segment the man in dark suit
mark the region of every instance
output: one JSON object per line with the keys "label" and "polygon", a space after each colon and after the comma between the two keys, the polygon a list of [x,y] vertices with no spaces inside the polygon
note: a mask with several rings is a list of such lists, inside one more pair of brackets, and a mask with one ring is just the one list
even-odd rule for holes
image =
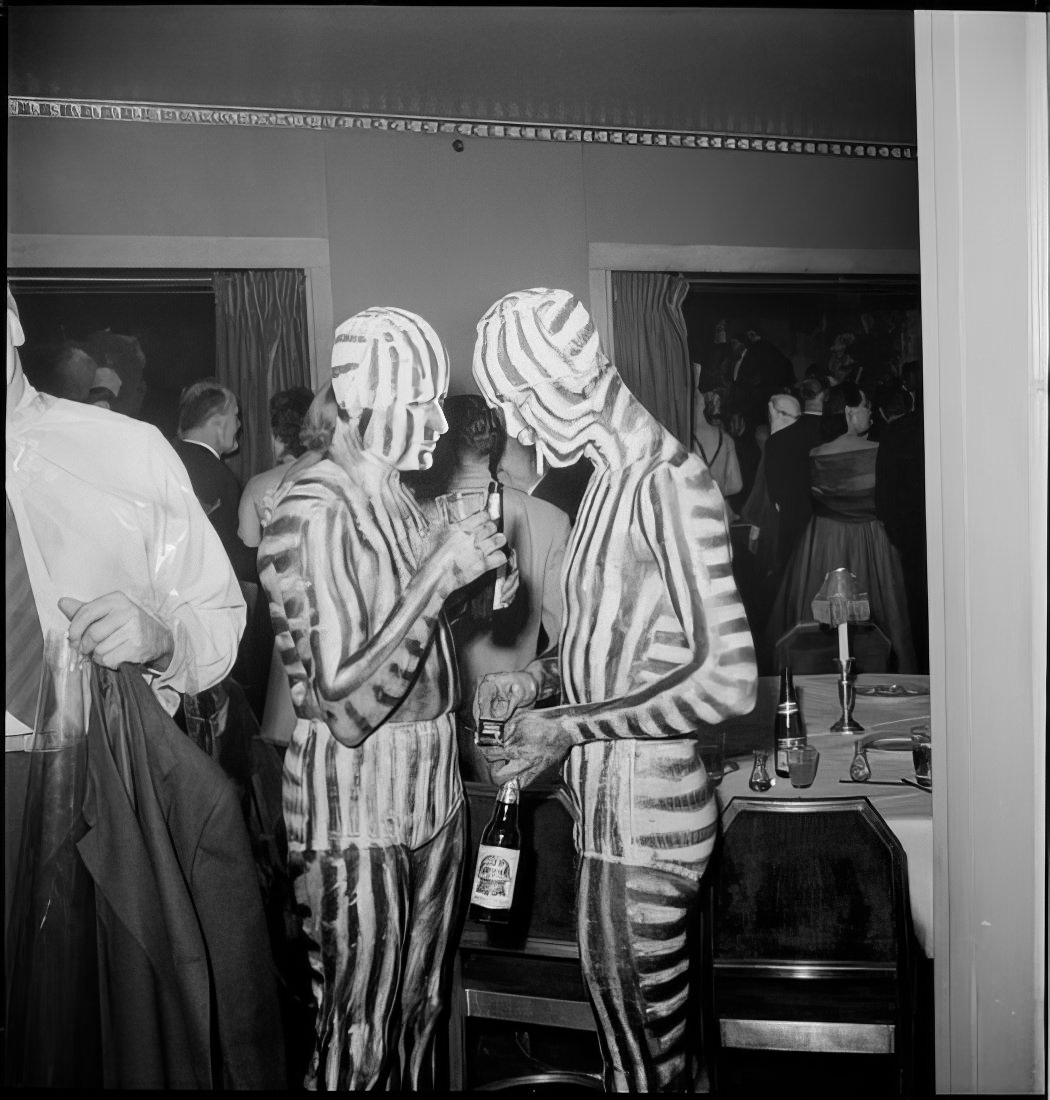
{"label": "man in dark suit", "polygon": [[746,334],[737,334],[730,339],[732,354],[730,386],[730,413],[743,416],[749,433],[765,418],[766,402],[773,393],[790,387],[795,383],[794,369],[790,360],[774,345],[765,339],[756,330],[748,330]]}
{"label": "man in dark suit", "polygon": [[899,384],[883,393],[880,402],[881,427],[876,464],[875,504],[877,517],[882,521],[889,538],[900,554],[914,643],[920,671],[928,671],[928,602],[926,564],[924,433],[921,413],[913,410],[911,394]]}
{"label": "man in dark suit", "polygon": [[777,567],[781,572],[787,564],[812,515],[808,461],[809,450],[818,444],[811,442],[810,428],[802,414],[798,400],[791,395],[780,393],[769,398],[768,409],[771,434],[765,447],[765,470],[768,496],[778,511]]}
{"label": "man in dark suit", "polygon": [[233,392],[213,379],[205,379],[194,383],[183,392],[179,405],[178,437],[173,444],[189,475],[195,494],[216,530],[238,578],[243,583],[258,584],[255,552],[244,545],[238,537],[238,512],[241,488],[236,476],[221,459],[236,450],[240,421],[237,398]]}

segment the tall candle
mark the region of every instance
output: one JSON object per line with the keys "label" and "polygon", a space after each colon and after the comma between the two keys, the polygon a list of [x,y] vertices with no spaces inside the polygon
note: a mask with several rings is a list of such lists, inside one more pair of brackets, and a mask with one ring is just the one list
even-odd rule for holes
{"label": "tall candle", "polygon": [[844,662],[848,660],[849,656],[849,650],[847,628],[847,621],[842,621],[838,626],[838,640],[839,658]]}

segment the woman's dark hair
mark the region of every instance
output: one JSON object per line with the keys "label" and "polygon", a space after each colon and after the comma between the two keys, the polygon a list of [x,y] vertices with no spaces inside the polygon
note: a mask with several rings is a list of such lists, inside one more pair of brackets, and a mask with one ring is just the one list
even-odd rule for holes
{"label": "woman's dark hair", "polygon": [[300,432],[303,420],[314,398],[313,392],[308,387],[295,387],[274,393],[270,400],[270,422],[273,435],[284,447],[286,452],[297,458],[307,449],[300,439]]}
{"label": "woman's dark hair", "polygon": [[484,399],[476,394],[454,395],[446,399],[443,410],[449,425],[447,436],[447,447],[456,455],[467,452],[487,459],[493,478],[506,447],[506,432],[501,416],[488,406]]}
{"label": "woman's dark hair", "polygon": [[847,401],[843,385],[831,387],[828,391],[822,412],[820,428],[822,442],[829,442],[843,435],[847,430],[845,411]]}

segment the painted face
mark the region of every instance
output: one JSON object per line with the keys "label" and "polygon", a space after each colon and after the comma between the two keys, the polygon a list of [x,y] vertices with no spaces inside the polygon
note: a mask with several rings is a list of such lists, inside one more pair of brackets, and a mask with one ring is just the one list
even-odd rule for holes
{"label": "painted face", "polygon": [[396,308],[375,307],[353,316],[337,328],[332,360],[333,388],[337,401],[357,424],[362,449],[400,470],[429,469],[437,441],[448,427],[442,408],[449,384],[448,355],[431,326],[419,316]]}
{"label": "painted face", "polygon": [[474,378],[489,404],[502,409],[509,435],[526,445],[535,444],[537,451],[554,466],[570,466],[582,455],[587,441],[586,429],[596,415],[584,393],[608,365],[591,318],[578,299],[564,290],[535,289],[506,296],[494,305],[479,322],[473,365]]}

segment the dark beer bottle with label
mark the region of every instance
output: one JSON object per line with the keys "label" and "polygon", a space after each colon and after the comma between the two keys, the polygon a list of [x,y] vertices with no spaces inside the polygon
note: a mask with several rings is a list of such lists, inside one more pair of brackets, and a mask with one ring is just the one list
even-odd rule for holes
{"label": "dark beer bottle with label", "polygon": [[794,687],[791,668],[786,666],[781,670],[779,692],[775,719],[774,740],[775,772],[778,777],[789,777],[788,753],[790,749],[803,747],[806,743],[806,734]]}
{"label": "dark beer bottle with label", "polygon": [[520,855],[520,836],[518,824],[519,782],[513,779],[499,788],[493,813],[481,837],[470,898],[469,919],[489,923],[505,923],[509,921]]}

